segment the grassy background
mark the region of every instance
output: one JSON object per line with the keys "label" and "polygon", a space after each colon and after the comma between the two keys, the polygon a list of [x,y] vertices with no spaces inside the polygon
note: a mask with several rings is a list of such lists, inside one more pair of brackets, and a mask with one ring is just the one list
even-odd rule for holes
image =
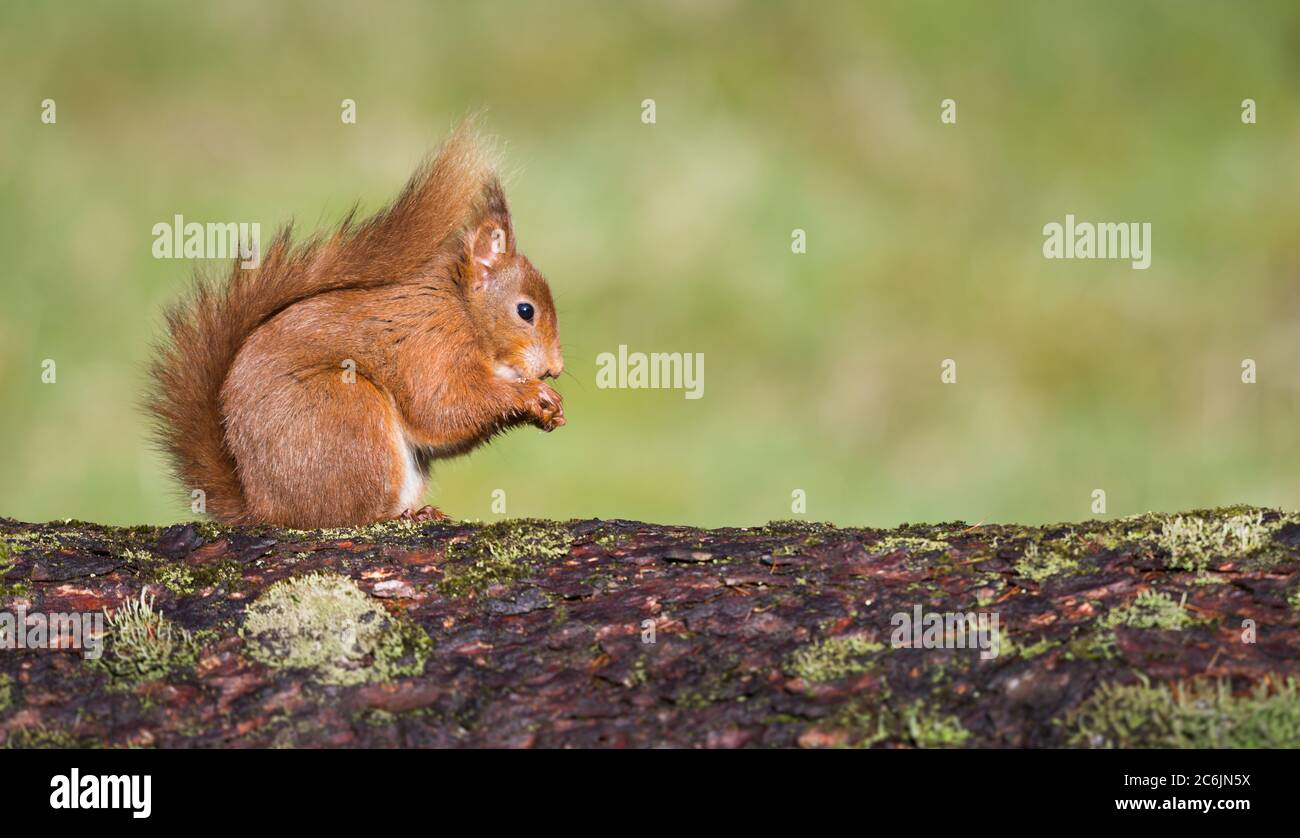
{"label": "grassy background", "polygon": [[[336,222],[357,198],[371,211],[392,197],[416,162],[465,112],[486,106],[488,128],[507,140],[519,241],[556,290],[570,377],[560,383],[570,424],[549,437],[523,429],[466,458],[437,465],[430,499],[457,517],[491,518],[491,490],[506,489],[509,515],[630,517],[696,524],[746,524],[789,516],[792,489],[807,491],[809,517],[851,524],[950,519],[1040,521],[1089,517],[1092,489],[1107,490],[1110,515],[1240,502],[1300,507],[1300,295],[1300,6],[1294,3],[1069,3],[847,2],[824,5],[720,2],[486,4],[4,3],[0,8],[0,458],[0,514],[31,520],[74,517],[117,523],[187,519],[135,407],[162,305],[182,291],[193,265],[150,257],[156,221],[260,221],[265,235],[292,216],[303,229]],[[1048,262],[1041,257],[1042,225],[1071,213],[1083,220],[1152,222],[1153,267],[1135,272],[1124,262]],[[624,343],[633,350],[705,353],[706,396],[595,388],[595,355]],[[940,101],[958,101],[958,125],[940,125]],[[958,384],[938,383],[943,358],[958,361]],[[1259,124],[1241,124],[1240,101],[1258,100]],[[358,102],[358,125],[340,123],[341,99]],[[40,123],[40,100],[57,100],[57,125]],[[1259,384],[1241,384],[1240,362],[1258,361]],[[808,253],[791,254],[791,229],[807,230]],[[641,124],[641,100],[656,99],[658,124]],[[58,362],[58,384],[39,382],[44,358]]]}

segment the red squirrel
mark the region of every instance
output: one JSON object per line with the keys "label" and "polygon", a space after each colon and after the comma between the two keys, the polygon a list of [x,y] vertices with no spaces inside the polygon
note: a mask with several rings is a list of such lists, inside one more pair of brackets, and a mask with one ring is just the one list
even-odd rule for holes
{"label": "red squirrel", "polygon": [[442,515],[428,506],[419,510],[431,461],[466,452],[509,428],[528,423],[548,432],[565,423],[561,396],[546,381],[564,370],[556,311],[546,279],[517,249],[510,213],[489,152],[471,123],[465,123],[413,177],[393,204],[361,223],[349,216],[334,232],[294,245],[288,226],[272,240],[257,269],[242,269],[237,261],[224,283],[197,276],[192,294],[167,311],[168,334],[152,367],[147,407],[157,421],[157,438],[187,490],[202,490],[207,512],[223,522],[306,528],[359,525],[399,517]]}

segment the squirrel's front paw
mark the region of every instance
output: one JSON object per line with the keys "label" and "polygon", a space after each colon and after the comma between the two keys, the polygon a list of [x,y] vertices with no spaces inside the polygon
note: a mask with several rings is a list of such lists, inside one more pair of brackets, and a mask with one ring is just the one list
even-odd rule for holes
{"label": "squirrel's front paw", "polygon": [[539,380],[528,381],[529,392],[525,400],[525,412],[531,423],[544,431],[549,432],[566,423],[562,406],[562,396],[547,383]]}

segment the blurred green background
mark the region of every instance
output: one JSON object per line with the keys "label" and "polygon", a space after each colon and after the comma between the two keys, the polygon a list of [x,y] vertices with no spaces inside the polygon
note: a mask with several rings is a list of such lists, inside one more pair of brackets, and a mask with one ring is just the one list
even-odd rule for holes
{"label": "blurred green background", "polygon": [[[260,221],[264,239],[291,217],[302,231],[337,222],[356,199],[373,211],[394,196],[417,161],[468,111],[487,108],[486,127],[506,140],[519,243],[553,284],[571,377],[560,381],[570,425],[549,436],[522,429],[467,457],[437,465],[429,499],[457,517],[492,519],[491,491],[505,489],[509,516],[625,517],[694,524],[749,524],[791,516],[791,491],[807,492],[807,517],[854,525],[952,519],[1035,522],[1090,517],[1092,490],[1106,490],[1109,516],[1233,503],[1300,507],[1300,3],[831,3],[264,3],[3,3],[0,7],[0,458],[0,516],[161,523],[192,517],[150,445],[137,403],[162,306],[183,291],[194,264],[152,259],[152,225],[180,213],[192,221]],[[1151,222],[1153,267],[1137,272],[1122,261],[1045,261],[1041,226],[1069,213],[1087,220]],[[675,390],[598,390],[595,357],[622,344],[634,350],[705,353],[705,398],[692,402]],[[1258,100],[1258,125],[1242,125],[1240,102]],[[940,124],[943,98],[957,100],[958,124]],[[957,361],[958,383],[940,384],[942,359]],[[1258,362],[1258,384],[1240,382],[1242,359]],[[342,99],[357,101],[358,124],[340,122]],[[57,101],[57,125],[39,121],[44,98]],[[792,229],[807,230],[807,254],[791,253]],[[41,384],[41,362],[57,361],[57,384]],[[641,122],[644,98],[656,100],[656,124]]]}

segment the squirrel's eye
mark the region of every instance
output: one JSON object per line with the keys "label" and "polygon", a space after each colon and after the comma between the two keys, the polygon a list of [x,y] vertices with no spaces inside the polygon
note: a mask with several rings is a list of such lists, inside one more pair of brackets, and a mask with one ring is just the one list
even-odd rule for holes
{"label": "squirrel's eye", "polygon": [[534,316],[534,308],[530,303],[522,302],[517,305],[516,310],[518,314],[524,321],[531,322]]}

